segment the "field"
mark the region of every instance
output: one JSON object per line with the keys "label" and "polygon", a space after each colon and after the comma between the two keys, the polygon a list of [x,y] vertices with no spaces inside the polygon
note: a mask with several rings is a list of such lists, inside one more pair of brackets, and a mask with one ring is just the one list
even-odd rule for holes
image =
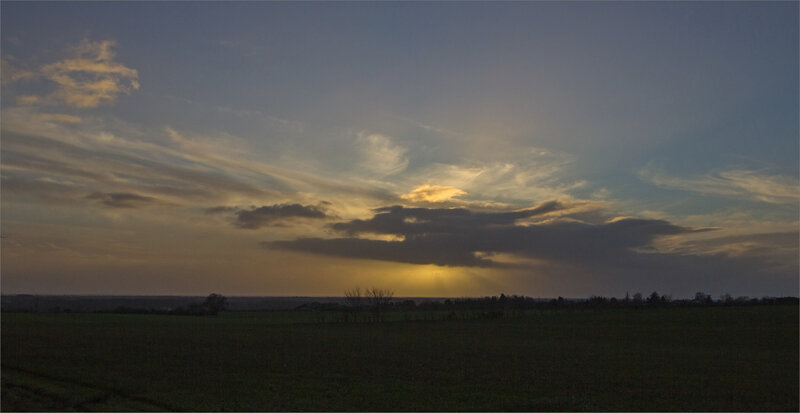
{"label": "field", "polygon": [[464,320],[416,321],[395,320],[382,323],[315,323],[310,313],[286,312],[245,313],[229,312],[216,317],[108,314],[2,314],[2,410],[106,410],[187,410],[196,411],[333,410],[337,411],[480,410],[616,410],[798,411],[798,306],[748,307],[532,311],[515,318]]}

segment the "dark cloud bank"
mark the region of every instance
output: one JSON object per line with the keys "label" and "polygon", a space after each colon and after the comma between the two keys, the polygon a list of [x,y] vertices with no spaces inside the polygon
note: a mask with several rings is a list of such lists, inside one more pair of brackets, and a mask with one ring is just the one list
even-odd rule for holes
{"label": "dark cloud bank", "polygon": [[206,214],[222,214],[233,213],[233,224],[244,229],[256,229],[268,226],[279,226],[284,225],[285,221],[299,218],[303,219],[316,219],[327,218],[328,216],[323,207],[329,203],[323,201],[320,205],[316,206],[312,205],[290,204],[278,204],[269,206],[253,207],[249,209],[241,209],[237,207],[222,206],[206,209]]}
{"label": "dark cloud bank", "polygon": [[[557,202],[550,202],[533,209],[511,212],[475,212],[465,209],[435,209],[394,206],[376,209],[373,217],[365,220],[360,219],[329,225],[332,229],[347,236],[333,239],[309,238],[263,243],[266,247],[343,257],[380,260],[406,263],[474,267],[530,267],[530,264],[500,262],[492,260],[493,254],[502,253],[536,260],[554,273],[576,272],[595,276],[604,274],[616,279],[666,279],[690,286],[700,280],[725,279],[740,287],[755,282],[776,283],[782,285],[797,285],[796,277],[790,278],[793,270],[791,262],[777,263],[760,256],[736,256],[729,254],[672,253],[656,252],[651,243],[659,236],[682,234],[709,230],[682,227],[663,220],[626,218],[594,223],[566,220],[543,221],[534,225],[520,226],[517,220],[535,217],[556,211],[563,216],[569,216],[569,207]],[[359,238],[362,234],[394,235],[403,240],[387,241]]]}
{"label": "dark cloud bank", "polygon": [[[658,220],[622,219],[614,222],[595,225],[577,222],[563,222],[525,226],[517,225],[515,221],[563,209],[563,205],[556,202],[549,202],[533,209],[511,212],[475,212],[465,209],[444,209],[410,208],[399,206],[379,208],[373,218],[332,224],[331,228],[350,237],[333,239],[305,238],[289,241],[279,241],[267,244],[279,248],[355,258],[367,258],[421,264],[433,264],[451,266],[508,266],[486,258],[479,253],[509,253],[523,257],[584,262],[595,262],[623,258],[635,253],[630,249],[648,246],[656,236],[697,231]],[[403,241],[384,241],[356,238],[360,234],[386,234],[402,237]]]}

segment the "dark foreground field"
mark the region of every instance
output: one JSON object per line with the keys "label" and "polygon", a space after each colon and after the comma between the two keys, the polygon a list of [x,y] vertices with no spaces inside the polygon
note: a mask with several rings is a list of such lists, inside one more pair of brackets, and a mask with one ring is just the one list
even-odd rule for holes
{"label": "dark foreground field", "polygon": [[533,311],[523,317],[486,320],[410,321],[354,324],[285,323],[282,317],[297,317],[291,313],[226,313],[216,317],[97,314],[2,314],[2,410],[340,410],[526,410],[747,410],[798,410],[798,306]]}

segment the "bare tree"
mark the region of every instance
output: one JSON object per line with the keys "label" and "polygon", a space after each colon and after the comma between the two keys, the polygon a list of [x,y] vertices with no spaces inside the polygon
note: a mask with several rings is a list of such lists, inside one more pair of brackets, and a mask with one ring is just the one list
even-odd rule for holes
{"label": "bare tree", "polygon": [[373,288],[366,290],[366,296],[374,310],[376,314],[377,321],[382,321],[383,319],[382,312],[384,308],[392,299],[394,295],[394,291],[387,289],[379,289],[375,287],[371,287]]}
{"label": "bare tree", "polygon": [[362,293],[360,287],[355,287],[354,289],[345,291],[345,301],[350,308],[350,310],[353,314],[354,321],[358,321],[357,318],[358,312],[360,311],[363,304],[363,300]]}

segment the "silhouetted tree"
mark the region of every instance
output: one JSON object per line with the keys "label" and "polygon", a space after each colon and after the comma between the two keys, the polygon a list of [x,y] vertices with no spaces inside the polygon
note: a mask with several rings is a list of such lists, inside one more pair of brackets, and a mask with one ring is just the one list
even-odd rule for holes
{"label": "silhouetted tree", "polygon": [[226,309],[227,305],[227,298],[219,294],[211,293],[205,300],[201,306],[206,310],[208,314],[215,315],[222,311]]}
{"label": "silhouetted tree", "polygon": [[720,302],[725,304],[726,305],[731,305],[734,303],[734,299],[733,298],[730,294],[727,293],[720,296]]}
{"label": "silhouetted tree", "polygon": [[693,301],[694,302],[698,304],[709,305],[709,304],[713,304],[713,299],[711,295],[708,295],[702,292],[697,292]]}
{"label": "silhouetted tree", "polygon": [[695,296],[693,300],[696,303],[701,304],[705,302],[706,298],[706,294],[702,292],[696,292]]}
{"label": "silhouetted tree", "polygon": [[353,288],[355,289],[345,291],[345,300],[351,311],[352,312],[354,321],[357,321],[357,315],[361,308],[363,300],[362,293],[360,287]]}
{"label": "silhouetted tree", "polygon": [[376,314],[377,321],[383,321],[382,312],[384,308],[392,299],[394,295],[394,291],[387,289],[380,289],[373,287],[366,291],[366,296],[373,308]]}

